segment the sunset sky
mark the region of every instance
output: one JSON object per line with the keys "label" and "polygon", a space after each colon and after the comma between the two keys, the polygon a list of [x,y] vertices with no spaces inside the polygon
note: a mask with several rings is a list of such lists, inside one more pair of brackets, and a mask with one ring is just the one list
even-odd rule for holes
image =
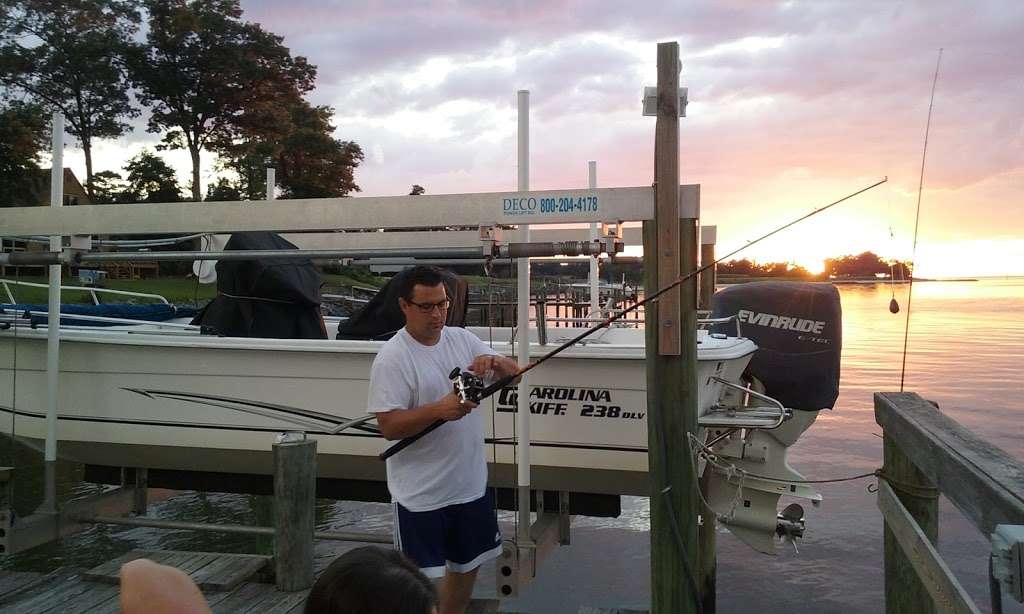
{"label": "sunset sky", "polygon": [[[529,0],[384,2],[243,0],[244,17],[285,38],[285,44],[320,68],[312,102],[336,108],[336,137],[359,142],[367,156],[355,175],[364,195],[404,195],[415,182],[432,194],[513,190],[516,186],[516,90],[531,90],[531,187],[537,189],[586,187],[588,160],[596,160],[600,187],[649,185],[652,181],[654,118],[640,116],[641,87],[656,84],[656,43],[679,41],[683,70],[680,83],[689,88],[688,118],[681,120],[681,175],[683,182],[702,184],[702,223],[718,225],[720,255],[797,216],[887,176],[891,182],[744,253],[753,259],[792,261],[816,270],[824,257],[870,251],[909,260],[928,101],[938,50],[944,47],[927,154],[916,271],[920,276],[1024,275],[1024,1],[904,2],[588,2]],[[142,117],[133,135],[96,146],[96,170],[119,169],[130,156],[159,138],[144,131]],[[186,152],[163,153],[186,180],[189,166]],[[65,161],[84,177],[81,151],[68,150]],[[213,156],[204,156],[204,184],[211,175]]]}

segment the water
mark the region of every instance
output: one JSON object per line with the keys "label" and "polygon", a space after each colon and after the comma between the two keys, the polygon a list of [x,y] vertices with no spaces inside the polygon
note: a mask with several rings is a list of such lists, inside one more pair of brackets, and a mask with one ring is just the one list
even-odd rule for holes
{"label": "water", "polygon": [[[1024,278],[964,282],[932,282],[915,284],[905,387],[939,403],[944,412],[1015,457],[1024,459],[1020,422],[1024,328],[1018,317],[1024,310]],[[718,612],[746,612],[755,603],[759,612],[879,612],[883,608],[882,521],[867,480],[821,485],[822,507],[807,509],[807,530],[798,554],[783,547],[775,558],[754,553],[725,531],[718,536]],[[872,392],[899,390],[907,287],[895,289],[903,311],[896,316],[889,313],[890,286],[841,286],[844,318],[843,374],[836,410],[824,414],[791,450],[790,463],[812,480],[870,472],[881,464],[881,430],[874,422]],[[649,604],[649,510],[647,498],[624,498],[622,518],[575,520],[571,546],[556,550],[543,567],[543,573],[518,599],[505,601],[504,609],[536,613],[577,611],[580,605],[646,608]],[[46,570],[56,565],[90,566],[133,548],[152,548],[269,553],[269,539],[106,526],[96,528],[54,544],[0,561],[2,568]],[[270,506],[266,497],[153,491],[151,514],[171,519],[270,524]],[[940,553],[980,606],[987,610],[987,541],[944,498],[940,502]],[[390,508],[385,505],[321,501],[317,510],[318,527],[327,530],[391,531]],[[81,482],[79,468],[69,464],[61,466],[60,495],[71,498],[96,489]],[[39,501],[38,489],[22,470],[16,490],[17,508],[28,511]],[[318,542],[316,566],[322,567],[352,544]],[[493,596],[493,566],[481,571],[478,594]],[[21,449],[14,460],[20,468],[40,461],[37,453]],[[1004,596],[1005,612],[1024,612],[1024,608]],[[0,458],[6,463],[12,453],[9,447],[0,450]],[[506,533],[511,535],[511,515],[503,515]]]}

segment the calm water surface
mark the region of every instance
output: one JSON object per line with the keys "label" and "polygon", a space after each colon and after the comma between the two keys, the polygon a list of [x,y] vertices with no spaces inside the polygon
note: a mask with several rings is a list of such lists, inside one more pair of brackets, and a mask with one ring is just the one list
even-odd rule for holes
{"label": "calm water surface", "polygon": [[[927,282],[914,287],[905,388],[938,402],[945,413],[1018,458],[1024,459],[1024,437],[1021,429],[1024,347],[1024,278],[966,282]],[[882,520],[866,481],[820,485],[824,500],[820,508],[807,507],[807,531],[798,553],[783,547],[775,558],[755,553],[724,531],[719,535],[718,594],[719,612],[765,612],[878,612],[882,610]],[[825,479],[872,471],[881,464],[880,429],[873,420],[872,392],[899,390],[907,287],[895,288],[903,311],[896,316],[889,313],[890,286],[841,286],[844,329],[841,393],[834,411],[826,412],[791,450],[790,463],[810,479]],[[543,573],[519,599],[504,602],[506,611],[574,613],[582,606],[645,607],[649,605],[649,510],[646,498],[624,498],[622,518],[575,520],[571,546],[556,551],[544,566]],[[56,565],[90,566],[132,548],[269,552],[269,539],[100,526],[62,542],[0,561],[2,568],[49,569]],[[256,496],[155,492],[151,514],[168,518],[238,523],[271,524],[269,500]],[[940,504],[940,552],[982,608],[987,610],[987,542],[944,498]],[[391,532],[389,506],[322,501],[318,505],[318,525],[323,529]],[[0,461],[21,467],[15,493],[17,507],[28,512],[39,500],[38,490],[25,468],[40,462],[37,454],[5,444],[0,451]],[[80,469],[71,464],[61,467],[61,496],[73,497],[96,489],[79,481]],[[317,566],[323,566],[352,544],[317,543]],[[493,566],[481,570],[479,596],[493,596]],[[1004,596],[1005,611],[1022,613],[1024,608]]]}

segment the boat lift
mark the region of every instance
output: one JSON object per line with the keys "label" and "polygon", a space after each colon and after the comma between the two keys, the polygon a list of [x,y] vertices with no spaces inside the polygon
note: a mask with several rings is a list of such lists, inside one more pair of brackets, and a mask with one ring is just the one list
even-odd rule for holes
{"label": "boat lift", "polygon": [[[0,265],[48,265],[50,274],[49,313],[59,313],[61,266],[121,260],[221,260],[259,257],[316,259],[394,257],[465,259],[515,258],[519,260],[518,322],[529,322],[529,257],[614,255],[623,251],[623,223],[651,220],[656,216],[654,187],[597,188],[593,169],[589,189],[529,190],[528,137],[528,92],[519,92],[519,190],[512,192],[382,197],[302,199],[282,201],[147,203],[62,207],[62,184],[54,178],[50,207],[0,208],[0,226],[5,237],[50,236],[50,251],[0,254]],[[517,485],[520,502],[532,502],[537,514],[533,522],[530,503],[519,505],[518,535],[506,543],[498,565],[498,592],[504,597],[513,596],[535,576],[544,557],[557,545],[569,543],[568,492],[534,497],[530,481],[529,390],[526,378],[520,384],[518,420]],[[276,231],[304,248],[282,252],[92,252],[92,235],[229,233],[242,231]],[[44,504],[36,514],[20,521],[21,528],[36,527],[20,543],[20,550],[81,528],[81,518],[111,516],[98,510],[91,514],[79,509],[90,504],[76,503],[73,516],[57,511],[53,471],[56,458],[60,318],[52,318],[48,326],[47,489]],[[103,497],[120,512],[144,510],[145,470],[130,474],[126,487]],[[591,225],[589,240],[531,242],[530,225]],[[699,218],[699,185],[682,185],[679,192],[679,218]],[[55,113],[53,133],[53,178],[62,177],[63,118]],[[412,229],[453,227],[478,227],[478,232],[425,231]],[[529,362],[529,343],[518,343],[519,363]],[[518,228],[519,242],[503,241],[508,228]],[[537,237],[559,231],[536,229]],[[413,244],[419,248],[398,247]]]}

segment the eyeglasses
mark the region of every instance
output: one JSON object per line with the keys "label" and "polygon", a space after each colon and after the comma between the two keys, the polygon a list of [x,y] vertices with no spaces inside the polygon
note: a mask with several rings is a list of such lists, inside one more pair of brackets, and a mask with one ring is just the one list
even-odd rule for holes
{"label": "eyeglasses", "polygon": [[431,314],[436,308],[440,313],[448,309],[451,302],[447,297],[445,300],[435,303],[419,303],[412,301],[406,301],[411,305],[417,307],[420,312],[426,314]]}

